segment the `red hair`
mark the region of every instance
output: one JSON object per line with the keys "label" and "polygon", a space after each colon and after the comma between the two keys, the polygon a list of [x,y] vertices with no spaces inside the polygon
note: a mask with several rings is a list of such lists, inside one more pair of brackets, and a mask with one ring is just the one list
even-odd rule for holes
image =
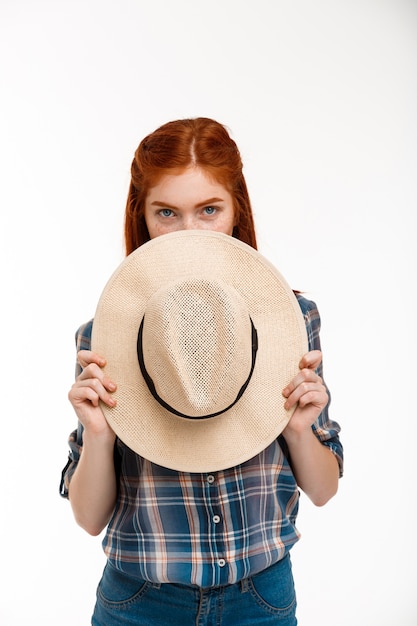
{"label": "red hair", "polygon": [[195,166],[202,169],[231,193],[234,202],[235,218],[234,236],[256,249],[257,247],[253,216],[246,183],[242,171],[242,162],[236,143],[232,140],[224,126],[209,118],[196,118],[168,122],[143,139],[136,150],[131,169],[131,179],[126,206],[124,230],[126,254],[128,254],[150,239],[144,216],[144,203],[149,190],[164,174],[171,173],[176,169],[179,173],[188,167]]}

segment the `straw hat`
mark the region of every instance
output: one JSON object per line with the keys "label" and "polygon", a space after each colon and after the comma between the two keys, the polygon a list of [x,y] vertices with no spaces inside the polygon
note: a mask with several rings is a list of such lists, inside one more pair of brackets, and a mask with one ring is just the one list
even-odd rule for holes
{"label": "straw hat", "polygon": [[296,298],[284,278],[260,253],[235,238],[211,231],[194,230],[177,232],[157,237],[131,253],[113,273],[100,298],[93,323],[92,349],[107,359],[106,372],[117,385],[115,408],[102,406],[106,418],[118,437],[135,452],[161,466],[185,472],[203,472],[216,471],[240,464],[265,449],[282,431],[293,413],[285,410],[282,390],[297,373],[299,360],[308,349],[305,323]]}

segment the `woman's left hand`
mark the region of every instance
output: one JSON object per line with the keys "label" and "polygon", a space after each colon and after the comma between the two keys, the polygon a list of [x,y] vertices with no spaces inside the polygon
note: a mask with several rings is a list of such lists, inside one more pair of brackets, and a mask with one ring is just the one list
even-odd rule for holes
{"label": "woman's left hand", "polygon": [[285,408],[294,410],[292,416],[282,433],[288,446],[291,459],[291,466],[298,485],[310,498],[315,505],[322,506],[337,492],[339,472],[338,464],[335,456],[330,449],[319,441],[311,427],[329,401],[329,396],[322,379],[315,371],[320,364],[322,359],[321,351],[315,350],[304,355],[299,364],[300,371],[282,392],[285,399]]}
{"label": "woman's left hand", "polygon": [[322,358],[322,353],[318,350],[314,350],[304,355],[299,364],[300,371],[282,392],[286,400],[284,405],[287,410],[296,407],[290,420],[286,428],[299,432],[301,432],[311,427],[329,401],[328,393],[321,377],[316,374],[315,370],[320,365]]}

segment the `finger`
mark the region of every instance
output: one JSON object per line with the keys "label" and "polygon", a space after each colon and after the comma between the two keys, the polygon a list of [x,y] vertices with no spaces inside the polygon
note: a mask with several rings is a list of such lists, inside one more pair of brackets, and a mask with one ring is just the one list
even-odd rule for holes
{"label": "finger", "polygon": [[318,383],[322,384],[322,379],[317,375],[313,369],[304,368],[294,377],[283,391],[284,397],[288,397],[298,386],[304,383]]}
{"label": "finger", "polygon": [[117,386],[103,371],[100,366],[99,366],[94,362],[86,366],[77,377],[77,380],[82,381],[98,379],[104,387],[111,392],[113,392],[116,390]]}
{"label": "finger", "polygon": [[304,407],[310,404],[323,408],[327,404],[328,400],[327,392],[324,386],[318,382],[316,383],[303,383],[297,386],[295,390],[288,396],[284,405],[287,410],[297,405]]}
{"label": "finger", "polygon": [[322,390],[310,390],[310,391],[301,396],[298,401],[298,406],[304,408],[309,405],[314,406],[320,409],[320,411],[327,405],[328,399],[327,393]]}
{"label": "finger", "polygon": [[319,390],[322,386],[317,382],[307,381],[303,381],[296,385],[291,384],[285,389],[283,394],[287,401],[291,406],[295,404],[299,401],[302,396],[308,393],[312,390]]}
{"label": "finger", "polygon": [[301,359],[299,364],[299,368],[302,369],[306,368],[315,370],[320,364],[322,360],[322,354],[320,350],[312,350],[304,355]]}
{"label": "finger", "polygon": [[96,363],[99,367],[103,367],[106,363],[106,360],[101,356],[91,351],[87,350],[80,350],[77,355],[77,359],[82,368],[86,368],[89,364]]}
{"label": "finger", "polygon": [[79,379],[72,387],[69,393],[69,399],[74,404],[79,404],[88,401],[94,406],[98,406],[100,400],[109,406],[112,407],[116,405],[116,401],[107,388],[99,379],[95,378],[85,379],[86,380]]}

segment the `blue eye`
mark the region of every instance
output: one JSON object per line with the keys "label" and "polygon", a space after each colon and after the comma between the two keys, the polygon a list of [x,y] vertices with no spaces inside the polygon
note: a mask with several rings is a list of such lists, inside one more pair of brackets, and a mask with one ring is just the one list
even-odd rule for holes
{"label": "blue eye", "polygon": [[160,214],[164,217],[171,217],[172,213],[172,210],[167,208],[160,210]]}
{"label": "blue eye", "polygon": [[205,211],[207,215],[213,215],[216,211],[217,210],[216,208],[212,206],[207,206],[209,207],[205,207],[204,210]]}

